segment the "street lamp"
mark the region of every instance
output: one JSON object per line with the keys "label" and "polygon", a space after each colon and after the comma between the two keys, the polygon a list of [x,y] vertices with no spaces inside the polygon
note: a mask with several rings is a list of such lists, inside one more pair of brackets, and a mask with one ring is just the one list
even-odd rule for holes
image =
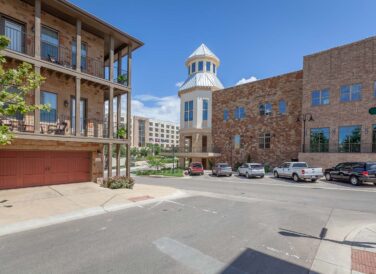
{"label": "street lamp", "polygon": [[303,146],[302,151],[304,154],[305,150],[305,144],[306,128],[306,121],[310,121],[308,122],[314,121],[313,116],[311,113],[304,113],[306,114],[302,114],[297,117],[297,122],[303,122],[303,133],[304,131],[303,138]]}

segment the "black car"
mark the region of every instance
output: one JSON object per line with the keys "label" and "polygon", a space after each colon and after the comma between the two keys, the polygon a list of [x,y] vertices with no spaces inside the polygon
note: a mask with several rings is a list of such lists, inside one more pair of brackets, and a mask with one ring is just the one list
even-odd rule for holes
{"label": "black car", "polygon": [[340,163],[334,167],[324,170],[324,174],[327,181],[334,180],[348,181],[353,185],[359,185],[364,182],[372,182],[376,185],[376,162],[347,162],[343,163]]}

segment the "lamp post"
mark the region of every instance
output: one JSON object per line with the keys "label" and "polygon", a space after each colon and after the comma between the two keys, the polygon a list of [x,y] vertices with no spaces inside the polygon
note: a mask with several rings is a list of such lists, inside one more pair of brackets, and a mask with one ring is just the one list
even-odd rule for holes
{"label": "lamp post", "polygon": [[313,116],[311,113],[304,113],[306,114],[302,114],[297,117],[297,122],[303,122],[303,138],[302,151],[304,154],[305,150],[305,146],[306,128],[306,122],[309,121],[314,121]]}

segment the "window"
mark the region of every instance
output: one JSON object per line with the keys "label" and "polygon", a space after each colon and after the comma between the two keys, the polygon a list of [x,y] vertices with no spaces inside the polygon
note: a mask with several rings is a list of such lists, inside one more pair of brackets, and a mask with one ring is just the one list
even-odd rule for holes
{"label": "window", "polygon": [[340,101],[343,102],[357,101],[361,100],[361,84],[354,84],[352,85],[346,85],[341,87],[340,90]]}
{"label": "window", "polygon": [[234,149],[240,149],[241,139],[240,135],[235,135],[234,138]]}
{"label": "window", "polygon": [[260,115],[264,116],[267,115],[271,115],[272,113],[272,105],[269,103],[264,103],[266,104],[261,104],[259,107],[259,111]]}
{"label": "window", "polygon": [[244,118],[245,118],[245,111],[244,107],[236,107],[235,112],[235,119],[240,120]]}
{"label": "window", "polygon": [[360,152],[361,142],[361,126],[345,126],[339,128],[339,152]]}
{"label": "window", "polygon": [[193,101],[187,101],[189,102],[185,102],[184,109],[184,121],[193,121]]}
{"label": "window", "polygon": [[259,135],[259,148],[263,149],[267,149],[270,148],[271,134],[269,133],[266,133]]}
{"label": "window", "polygon": [[41,104],[47,104],[51,107],[49,111],[43,110],[40,111],[40,121],[43,122],[56,122],[57,120],[57,94],[49,92],[43,91],[41,93],[41,99],[40,97]]}
{"label": "window", "polygon": [[141,147],[145,146],[145,121],[143,120],[139,120],[139,124],[138,131],[139,135],[138,146]]}
{"label": "window", "polygon": [[149,135],[150,136],[152,137],[153,135],[154,134],[150,132]]}
{"label": "window", "polygon": [[286,114],[286,104],[285,100],[280,100],[279,103],[279,114]]}
{"label": "window", "polygon": [[213,73],[216,73],[216,66],[217,65],[213,64]]}
{"label": "window", "polygon": [[310,152],[329,152],[329,148],[330,130],[329,128],[312,128],[310,131]]}
{"label": "window", "polygon": [[211,71],[211,62],[208,62],[207,60],[206,65],[206,71],[209,72]]}
{"label": "window", "polygon": [[304,162],[300,163],[294,163],[292,166],[292,167],[297,168],[307,168],[308,167],[307,163],[302,163]]}
{"label": "window", "polygon": [[199,61],[198,64],[198,70],[199,72],[203,71],[203,61]]}
{"label": "window", "polygon": [[10,42],[7,48],[11,50],[23,53],[25,52],[24,30],[25,29],[23,25],[11,20],[4,18],[2,23],[4,27],[4,34],[10,41]]}
{"label": "window", "polygon": [[[7,115],[8,118],[12,118],[18,120],[23,120],[24,117],[22,113],[18,111],[17,111],[12,115]],[[22,91],[15,87],[10,87],[5,90],[8,92],[16,95],[17,93],[18,95],[22,94]],[[5,101],[2,106],[2,108],[7,108],[13,103],[10,101]]]}
{"label": "window", "polygon": [[203,99],[203,115],[202,119],[205,121],[209,120],[208,119],[208,99]]}
{"label": "window", "polygon": [[376,152],[376,125],[373,125],[372,128],[373,129],[372,134],[372,152]]}
{"label": "window", "polygon": [[226,109],[225,108],[223,115],[224,115],[223,119],[224,117],[224,121],[228,121],[229,119],[229,111]]}
{"label": "window", "polygon": [[153,128],[151,127],[149,127],[149,131],[153,131]]}
{"label": "window", "polygon": [[191,68],[191,73],[195,73],[196,71],[196,63],[192,63]]}
{"label": "window", "polygon": [[58,32],[46,27],[42,27],[41,34],[41,57],[44,59],[52,61],[54,59],[57,61],[59,58],[59,43]]}
{"label": "window", "polygon": [[330,101],[329,98],[329,91],[328,89],[324,89],[322,90],[316,90],[311,92],[311,105],[313,106],[324,105],[328,105]]}
{"label": "window", "polygon": [[[81,43],[81,70],[85,72],[87,69],[87,44],[85,43]],[[77,45],[76,41],[73,41],[72,44],[72,64],[75,68],[76,64],[76,50],[77,48],[76,43]]]}
{"label": "window", "polygon": [[[81,134],[84,134],[85,132],[87,119],[86,115],[87,111],[86,112],[87,104],[87,100],[82,98],[80,100],[80,115],[79,113],[80,119],[80,130]],[[74,96],[72,96],[71,99],[70,107],[71,111],[71,127],[72,133],[75,132],[75,119],[76,115],[75,111],[76,105],[76,100]]]}

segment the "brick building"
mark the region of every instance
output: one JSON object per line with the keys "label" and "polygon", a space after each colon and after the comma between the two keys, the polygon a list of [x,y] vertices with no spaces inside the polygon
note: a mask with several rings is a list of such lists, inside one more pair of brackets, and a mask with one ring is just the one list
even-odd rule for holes
{"label": "brick building", "polygon": [[[132,52],[144,44],[138,40],[97,18],[65,0],[0,0],[1,32],[9,38],[11,45],[1,53],[7,58],[6,68],[14,67],[21,62],[30,63],[36,72],[42,74],[47,80],[25,99],[31,103],[51,104],[51,111],[41,111],[8,117],[0,117],[0,123],[9,126],[16,136],[11,145],[2,146],[0,152],[0,189],[73,182],[92,181],[104,176],[104,167],[108,166],[108,176],[112,176],[112,151],[116,149],[116,173],[120,174],[120,164],[119,153],[121,145],[130,146],[130,136],[119,136],[118,130],[121,126],[121,97],[127,99],[126,120],[130,121],[131,83],[131,72]],[[127,174],[129,177],[129,161],[127,161]],[[104,155],[106,145],[108,155]]]}
{"label": "brick building", "polygon": [[304,147],[299,155],[299,159],[306,161],[313,165],[326,167],[330,167],[339,162],[369,160],[376,161],[376,116],[369,114],[369,109],[376,106],[376,36],[356,42],[310,55],[304,57],[304,65],[302,113],[312,115],[313,121],[306,121],[306,129]]}
{"label": "brick building", "polygon": [[301,96],[303,80],[303,74],[301,70],[283,75],[244,84],[225,89],[213,91],[213,111],[212,130],[213,142],[222,155],[215,162],[226,162],[234,166],[238,163],[250,161],[264,163],[273,167],[284,161],[297,159],[300,150],[301,136],[301,123],[296,122],[301,112]]}

